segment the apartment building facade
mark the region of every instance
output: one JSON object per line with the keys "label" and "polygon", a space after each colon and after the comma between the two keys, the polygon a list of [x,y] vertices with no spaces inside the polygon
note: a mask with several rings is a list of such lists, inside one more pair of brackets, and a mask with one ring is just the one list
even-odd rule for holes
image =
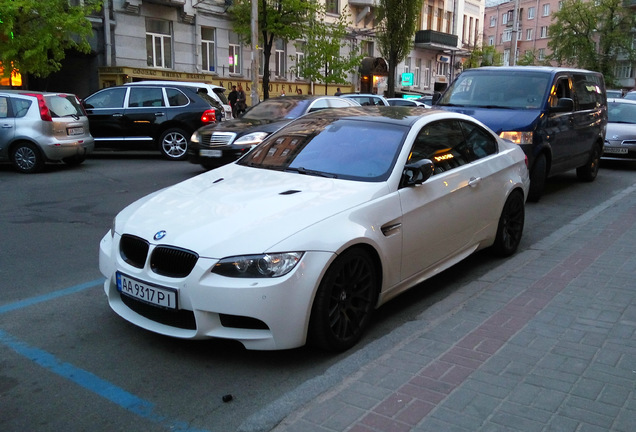
{"label": "apartment building facade", "polygon": [[[167,80],[202,81],[227,87],[240,84],[249,91],[251,84],[251,45],[244,43],[234,31],[227,12],[232,0],[106,0],[100,15],[91,17],[95,34],[91,43],[93,51],[90,55],[72,54],[67,57],[62,71],[44,80],[31,79],[28,85],[33,88],[46,85],[49,90],[71,91],[83,97],[104,87],[142,80]],[[462,61],[481,40],[484,0],[424,0],[410,54],[397,68],[397,92],[428,93],[442,89],[461,71]],[[367,57],[358,70],[349,76],[348,83],[328,86],[306,80],[295,66],[302,62],[304,40],[291,41],[277,40],[270,61],[270,97],[295,93],[298,88],[305,94],[311,92],[315,94],[333,93],[339,86],[344,91],[368,91],[382,93],[386,91],[387,64],[381,57],[375,38],[374,10],[378,0],[325,0],[329,19],[347,13],[350,19],[349,46],[357,46]],[[260,56],[259,75],[263,72],[262,52]],[[403,81],[402,77],[410,76],[411,80]],[[345,48],[340,55],[349,55]]]}

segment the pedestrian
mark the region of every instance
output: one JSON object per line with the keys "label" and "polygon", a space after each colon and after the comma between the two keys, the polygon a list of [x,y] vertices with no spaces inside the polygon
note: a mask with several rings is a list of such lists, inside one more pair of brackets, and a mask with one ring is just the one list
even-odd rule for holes
{"label": "pedestrian", "polygon": [[281,96],[284,96],[282,97],[286,96],[285,92],[283,89],[281,92]]}
{"label": "pedestrian", "polygon": [[246,101],[246,95],[242,88],[241,84],[238,85],[237,96],[237,116],[241,115],[245,112],[247,108]]}
{"label": "pedestrian", "polygon": [[340,87],[338,87],[336,93],[335,91],[335,96],[341,96],[342,94]]}
{"label": "pedestrian", "polygon": [[298,88],[297,89],[296,91],[297,95],[302,95],[303,93],[302,94],[302,89]]}
{"label": "pedestrian", "polygon": [[232,111],[232,113],[233,117],[237,117],[237,103],[238,93],[235,85],[233,85],[231,91],[228,96],[228,100],[230,104]]}

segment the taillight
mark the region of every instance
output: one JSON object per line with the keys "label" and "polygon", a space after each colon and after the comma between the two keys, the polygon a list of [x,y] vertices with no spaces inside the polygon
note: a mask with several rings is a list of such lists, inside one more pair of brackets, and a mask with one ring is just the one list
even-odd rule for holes
{"label": "taillight", "polygon": [[216,123],[216,114],[215,110],[211,109],[206,111],[202,114],[201,118],[201,122],[205,124],[208,123]]}
{"label": "taillight", "polygon": [[26,95],[36,97],[38,101],[38,103],[41,119],[44,121],[52,121],[52,117],[49,109],[44,99],[43,95],[39,94],[23,93]]}

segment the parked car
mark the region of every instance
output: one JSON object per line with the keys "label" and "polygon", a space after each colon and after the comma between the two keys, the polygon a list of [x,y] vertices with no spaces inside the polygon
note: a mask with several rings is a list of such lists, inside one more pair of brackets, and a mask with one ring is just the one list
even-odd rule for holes
{"label": "parked car", "polygon": [[483,122],[502,137],[511,140],[522,147],[529,159],[531,186],[529,196],[530,201],[536,201],[542,196],[547,177],[575,169],[580,180],[593,181],[598,173],[600,156],[603,152],[607,119],[607,104],[603,75],[597,72],[566,68],[515,66],[511,67],[485,67],[468,69],[459,76],[435,103],[434,108],[468,114]]}
{"label": "parked car", "polygon": [[0,90],[0,160],[11,162],[16,170],[23,173],[35,173],[41,171],[47,162],[63,162],[69,165],[79,165],[94,148],[94,140],[89,131],[89,123],[78,98],[72,93],[41,92],[26,90]]}
{"label": "parked car", "polygon": [[631,100],[636,100],[636,91],[633,90],[628,92],[623,96],[624,99]]}
{"label": "parked car", "polygon": [[83,102],[89,119],[91,132],[95,139],[96,147],[111,148],[122,150],[138,150],[157,149],[169,160],[181,160],[187,158],[187,151],[191,134],[202,125],[217,123],[221,117],[223,108],[205,92],[201,92],[195,87],[166,84],[149,84],[145,85],[127,85],[105,88],[87,97]]}
{"label": "parked car", "polygon": [[390,106],[417,106],[425,108],[430,108],[430,105],[427,105],[424,103],[414,99],[394,98],[388,98],[386,99]]}
{"label": "parked car", "polygon": [[608,123],[603,155],[604,159],[636,160],[636,100],[626,100],[621,98],[619,99],[608,99]]}
{"label": "parked car", "polygon": [[232,109],[225,94],[226,89],[224,87],[202,82],[174,81],[157,81],[146,80],[142,81],[138,81],[130,83],[126,83],[125,85],[143,85],[152,84],[173,85],[175,84],[183,86],[195,87],[198,91],[204,88],[207,93],[210,96],[221,105],[223,112],[221,116],[221,121],[230,120],[233,118]]}
{"label": "parked car", "polygon": [[622,98],[623,96],[623,92],[622,90],[608,89],[606,91],[607,98]]}
{"label": "parked car", "polygon": [[353,99],[361,105],[364,106],[389,106],[388,101],[382,96],[375,94],[346,93],[348,94],[343,94],[339,97]]}
{"label": "parked car", "polygon": [[502,257],[514,254],[521,240],[524,222],[524,205],[529,182],[525,156],[519,147],[500,138],[478,121],[461,114],[405,107],[356,107],[318,111],[302,117],[277,131],[241,159],[148,196],[128,206],[115,218],[112,228],[101,240],[99,261],[109,305],[121,317],[145,329],[168,336],[187,339],[218,338],[238,340],[248,349],[269,350],[294,348],[310,342],[328,350],[343,351],[356,344],[370,324],[373,310],[397,295],[448,268],[479,249],[490,248]]}
{"label": "parked car", "polygon": [[188,152],[190,162],[201,165],[207,169],[215,168],[236,160],[262,141],[267,136],[293,120],[307,113],[328,108],[338,108],[359,106],[355,101],[344,99],[334,96],[287,96],[267,99],[251,108],[240,118],[220,124],[205,126],[197,130],[191,137],[191,144]]}

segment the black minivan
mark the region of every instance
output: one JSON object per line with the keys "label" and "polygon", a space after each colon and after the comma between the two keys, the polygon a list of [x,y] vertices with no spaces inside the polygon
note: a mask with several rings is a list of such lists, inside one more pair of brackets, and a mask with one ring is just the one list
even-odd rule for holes
{"label": "black minivan", "polygon": [[527,66],[484,67],[467,70],[460,74],[436,102],[434,108],[464,113],[481,121],[502,137],[519,144],[527,155],[531,182],[528,200],[537,201],[542,194],[547,177],[575,169],[578,177],[584,181],[593,181],[597,175],[605,137],[607,120],[607,104],[603,75],[592,71],[564,68]]}

